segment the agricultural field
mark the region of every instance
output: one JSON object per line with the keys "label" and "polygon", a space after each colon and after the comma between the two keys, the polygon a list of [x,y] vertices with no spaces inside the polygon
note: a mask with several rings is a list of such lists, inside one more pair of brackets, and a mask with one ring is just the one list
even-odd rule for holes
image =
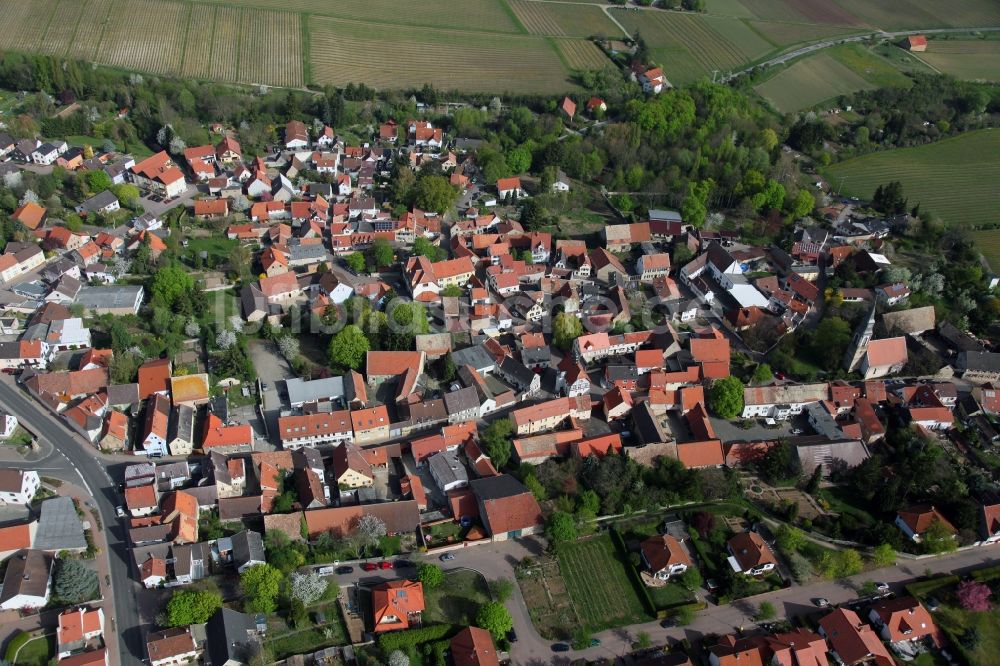
{"label": "agricultural field", "polygon": [[857,17],[836,4],[827,0],[740,0],[740,3],[744,6],[757,18],[768,21],[800,22],[833,25],[855,26],[860,23]]}
{"label": "agricultural field", "polygon": [[523,31],[503,0],[467,0],[463,2],[453,2],[449,0],[413,0],[402,4],[395,0],[268,0],[195,0],[199,2],[223,5],[242,5],[253,8],[279,10],[409,27],[450,28],[484,32],[519,33]]}
{"label": "agricultural field", "polygon": [[836,4],[868,25],[888,30],[893,29],[919,29],[937,27],[961,27],[994,26],[1000,24],[1000,4],[992,0],[956,0],[946,3],[935,3],[922,0],[880,0],[876,3],[869,0],[836,0]]}
{"label": "agricultural field", "polygon": [[668,79],[676,85],[691,82],[716,70],[725,72],[762,57],[774,49],[773,45],[756,33],[742,21],[732,18],[654,11],[635,12],[613,9],[613,16],[631,33],[639,31],[649,47],[652,59],[663,67]]}
{"label": "agricultural field", "polygon": [[[608,533],[603,535],[563,545],[558,553],[559,569],[580,620],[589,630],[596,631],[649,620],[627,574],[626,566],[631,566],[622,561]],[[595,577],[594,572],[601,572],[600,577]]]}
{"label": "agricultural field", "polygon": [[1000,81],[1000,40],[993,39],[953,40],[934,39],[929,41],[928,50],[913,56],[943,73],[949,74],[961,79],[980,81]]}
{"label": "agricultural field", "polygon": [[994,229],[990,230],[979,230],[970,232],[970,235],[976,245],[977,250],[982,254],[994,272],[1000,272],[1000,229]]}
{"label": "agricultural field", "polygon": [[55,0],[40,0],[32,2],[6,2],[0,3],[0,25],[5,26],[0,32],[0,48],[27,51],[33,51],[37,49],[58,4]]}
{"label": "agricultural field", "polygon": [[884,151],[845,161],[829,167],[822,172],[830,183],[843,183],[842,194],[868,199],[878,185],[894,180],[899,180],[910,205],[920,204],[922,210],[933,212],[949,225],[970,226],[994,219],[1000,204],[1000,192],[995,185],[1000,179],[1000,130],[979,130],[923,146]]}
{"label": "agricultural field", "polygon": [[[93,60],[100,44],[105,25],[113,6],[112,0],[87,0],[85,9],[80,16],[74,34],[65,46],[67,57]],[[55,49],[59,46],[55,44],[51,44]]]}
{"label": "agricultural field", "polygon": [[795,61],[789,66],[754,87],[755,91],[770,102],[779,112],[786,113],[802,110],[839,96],[877,87],[898,86],[907,87],[913,83],[889,62],[859,44],[849,44],[831,48]]}
{"label": "agricultural field", "polygon": [[[313,17],[311,21],[310,52],[312,77],[317,83],[339,85],[362,82],[377,89],[417,86],[428,83],[445,90],[458,89],[489,92],[553,93],[575,89],[568,71],[547,39],[543,37],[502,35],[448,30],[413,29],[343,20]],[[369,54],[381,52],[385,59],[372,59]]]}
{"label": "agricultural field", "polygon": [[38,47],[41,52],[59,56],[66,55],[67,45],[72,43],[77,26],[84,13],[86,2],[80,2],[76,0],[58,0],[57,5],[54,9],[46,31]]}
{"label": "agricultural field", "polygon": [[590,41],[581,39],[552,39],[566,66],[573,70],[600,69],[613,66],[611,62],[600,48]]}
{"label": "agricultural field", "polygon": [[594,36],[623,37],[621,29],[612,22],[600,7],[540,2],[533,0],[510,0],[510,5],[520,21],[531,34],[565,37],[589,37]]}
{"label": "agricultural field", "polygon": [[[124,68],[140,70],[157,74],[176,75],[184,49],[184,42],[187,29],[189,5],[157,0],[131,0],[130,11],[122,11],[120,7],[108,14],[101,41],[94,59],[98,63]],[[86,13],[83,20],[93,20]]]}
{"label": "agricultural field", "polygon": [[844,36],[867,31],[864,29],[841,26],[801,23],[785,23],[773,21],[760,21],[752,20],[745,23],[752,29],[775,46],[783,49],[801,43],[818,41],[824,39]]}

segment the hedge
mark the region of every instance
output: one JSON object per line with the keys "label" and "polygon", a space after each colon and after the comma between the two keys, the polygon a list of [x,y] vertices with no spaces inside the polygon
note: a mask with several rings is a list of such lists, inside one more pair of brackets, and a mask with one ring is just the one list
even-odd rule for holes
{"label": "hedge", "polygon": [[909,584],[905,588],[910,595],[919,598],[928,593],[939,588],[949,585],[954,585],[960,582],[960,577],[953,575],[944,575],[924,581]]}
{"label": "hedge", "polygon": [[660,617],[657,609],[639,573],[629,560],[629,552],[624,542],[623,538],[616,528],[610,528],[609,532],[612,540],[619,552],[621,556],[629,578],[634,588],[648,615],[655,618]]}
{"label": "hedge", "polygon": [[994,565],[980,569],[971,573],[971,577],[975,580],[981,582],[988,582],[1000,578],[1000,565]]}
{"label": "hedge", "polygon": [[456,626],[449,624],[435,624],[416,629],[384,634],[378,640],[378,646],[386,654],[395,650],[404,650],[424,643],[441,640],[448,637],[456,631]]}
{"label": "hedge", "polygon": [[25,644],[32,640],[31,634],[27,632],[21,631],[10,640],[5,651],[5,660],[9,662],[13,663],[18,652]]}

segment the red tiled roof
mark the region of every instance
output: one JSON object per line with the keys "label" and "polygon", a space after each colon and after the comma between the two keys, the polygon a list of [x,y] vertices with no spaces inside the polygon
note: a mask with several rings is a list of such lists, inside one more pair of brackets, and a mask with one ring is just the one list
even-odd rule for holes
{"label": "red tiled roof", "polygon": [[845,608],[839,608],[819,620],[819,624],[826,636],[832,650],[839,656],[843,663],[852,666],[871,659],[880,659],[879,664],[890,664],[894,663],[889,655],[888,651],[874,630],[852,610]]}
{"label": "red tiled roof", "polygon": [[422,352],[410,351],[368,351],[366,357],[366,376],[370,379],[374,377],[398,376],[410,369],[416,370],[419,366],[422,358]]}
{"label": "red tiled roof", "polygon": [[957,530],[951,524],[933,505],[919,505],[899,510],[898,515],[901,520],[907,525],[914,534],[923,534],[935,520],[940,522],[953,534],[957,534]]}
{"label": "red tiled roof", "polygon": [[676,448],[679,461],[689,468],[696,468],[722,465],[725,461],[723,454],[721,442],[716,439],[678,444]]}
{"label": "red tiled roof", "polygon": [[744,531],[731,538],[727,543],[734,557],[740,565],[742,571],[747,571],[768,563],[777,564],[775,557],[769,547],[757,533],[749,531]]}
{"label": "red tiled roof", "polygon": [[684,564],[691,567],[692,562],[686,549],[675,537],[667,534],[650,537],[640,544],[640,549],[651,571],[655,573],[675,564]]}
{"label": "red tiled roof", "polygon": [[499,666],[499,661],[494,643],[491,634],[487,630],[477,627],[470,626],[463,629],[451,639],[450,646],[453,666]]}
{"label": "red tiled roof", "polygon": [[359,410],[355,410],[351,412],[352,425],[355,433],[362,432],[382,427],[388,427],[389,423],[389,418],[387,408],[383,405],[371,408]]}
{"label": "red tiled roof", "polygon": [[875,367],[890,366],[907,362],[907,355],[906,340],[904,336],[884,339],[874,340],[870,341],[867,351],[868,363],[868,367]]}
{"label": "red tiled roof", "polygon": [[165,392],[169,390],[169,382],[171,375],[171,364],[169,359],[154,359],[144,363],[139,367],[138,372],[139,395],[140,399],[146,399],[155,393]]}
{"label": "red tiled roof", "polygon": [[253,431],[250,425],[225,426],[219,417],[209,412],[206,422],[202,443],[202,449],[225,446],[239,446],[243,445],[252,446],[253,442]]}

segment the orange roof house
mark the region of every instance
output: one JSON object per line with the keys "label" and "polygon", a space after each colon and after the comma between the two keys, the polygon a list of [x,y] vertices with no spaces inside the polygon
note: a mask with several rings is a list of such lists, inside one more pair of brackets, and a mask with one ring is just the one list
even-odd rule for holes
{"label": "orange roof house", "polygon": [[697,468],[723,465],[725,460],[721,443],[717,438],[709,440],[677,444],[676,449],[679,461],[689,468]]}
{"label": "orange roof house", "polygon": [[147,399],[155,393],[168,393],[172,369],[170,359],[155,359],[146,362],[139,367],[138,372],[139,395],[140,399]]}
{"label": "orange roof house", "polygon": [[170,391],[172,399],[174,405],[187,404],[192,406],[208,402],[210,393],[208,375],[204,373],[185,375],[170,378]]}
{"label": "orange roof house", "polygon": [[641,556],[646,566],[653,575],[661,575],[664,571],[667,576],[685,571],[692,563],[686,548],[673,536],[666,534],[651,537],[643,541],[640,545]]}
{"label": "orange roof house", "polygon": [[729,559],[733,569],[741,573],[752,575],[759,575],[773,569],[777,566],[777,562],[770,548],[756,532],[744,531],[731,538],[727,543],[727,547],[731,555]]}
{"label": "orange roof house", "polygon": [[831,649],[845,666],[854,666],[875,661],[878,666],[891,666],[895,663],[890,656],[888,650],[870,626],[861,620],[857,613],[847,608],[839,608],[819,620],[820,632],[827,640]]}
{"label": "orange roof house", "polygon": [[499,661],[494,643],[490,632],[482,628],[469,626],[463,629],[451,639],[450,646],[453,666],[499,666]]}
{"label": "orange roof house", "polygon": [[898,527],[909,537],[913,540],[919,542],[926,531],[935,521],[939,522],[953,535],[957,535],[958,531],[933,505],[918,505],[899,510],[895,522]]}
{"label": "orange roof house", "polygon": [[425,606],[422,584],[416,581],[404,580],[397,580],[380,584],[372,589],[371,598],[373,617],[373,629],[377,634],[388,631],[408,629],[412,623],[418,622]]}
{"label": "orange roof house", "polygon": [[691,337],[690,342],[690,350],[693,360],[701,366],[703,379],[715,379],[729,376],[730,354],[730,345],[728,340],[720,331],[713,329],[707,337]]}
{"label": "orange roof house", "polygon": [[31,231],[38,229],[43,223],[47,214],[47,210],[43,207],[36,203],[29,201],[16,209],[11,216],[11,219],[22,224]]}
{"label": "orange roof house", "polygon": [[58,615],[57,640],[60,654],[72,652],[83,647],[84,641],[100,636],[103,632],[104,617],[101,609],[91,609],[84,607],[68,609]]}
{"label": "orange roof house", "polygon": [[926,35],[909,35],[904,42],[904,47],[908,50],[916,52],[923,52],[927,50],[928,42]]}
{"label": "orange roof house", "polygon": [[13,551],[31,547],[32,543],[32,527],[35,525],[31,523],[24,523],[0,528],[0,552]]}
{"label": "orange roof house", "polygon": [[941,639],[940,633],[927,609],[915,597],[903,597],[881,601],[874,605],[869,612],[869,620],[879,627],[881,637],[892,644],[907,641],[916,641],[928,636],[935,644],[940,645]]}
{"label": "orange roof house", "polygon": [[621,453],[622,445],[620,434],[614,433],[608,435],[598,436],[578,441],[572,442],[569,445],[570,451],[573,456],[580,459],[584,459],[592,455],[602,459],[610,451],[615,454]]}
{"label": "orange roof house", "polygon": [[562,101],[560,105],[560,110],[566,115],[568,119],[572,120],[576,112],[577,106],[573,100],[567,96]]}
{"label": "orange roof house", "polygon": [[226,426],[213,412],[207,416],[202,443],[202,450],[215,449],[246,450],[253,448],[253,431],[251,425]]}

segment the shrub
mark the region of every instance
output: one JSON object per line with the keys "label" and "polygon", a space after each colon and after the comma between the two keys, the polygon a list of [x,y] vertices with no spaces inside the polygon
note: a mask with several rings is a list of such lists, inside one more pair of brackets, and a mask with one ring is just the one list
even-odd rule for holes
{"label": "shrub", "polygon": [[389,653],[398,649],[404,649],[421,644],[440,640],[447,637],[454,633],[455,627],[449,624],[432,625],[410,630],[385,634],[378,638],[378,646],[382,652]]}

